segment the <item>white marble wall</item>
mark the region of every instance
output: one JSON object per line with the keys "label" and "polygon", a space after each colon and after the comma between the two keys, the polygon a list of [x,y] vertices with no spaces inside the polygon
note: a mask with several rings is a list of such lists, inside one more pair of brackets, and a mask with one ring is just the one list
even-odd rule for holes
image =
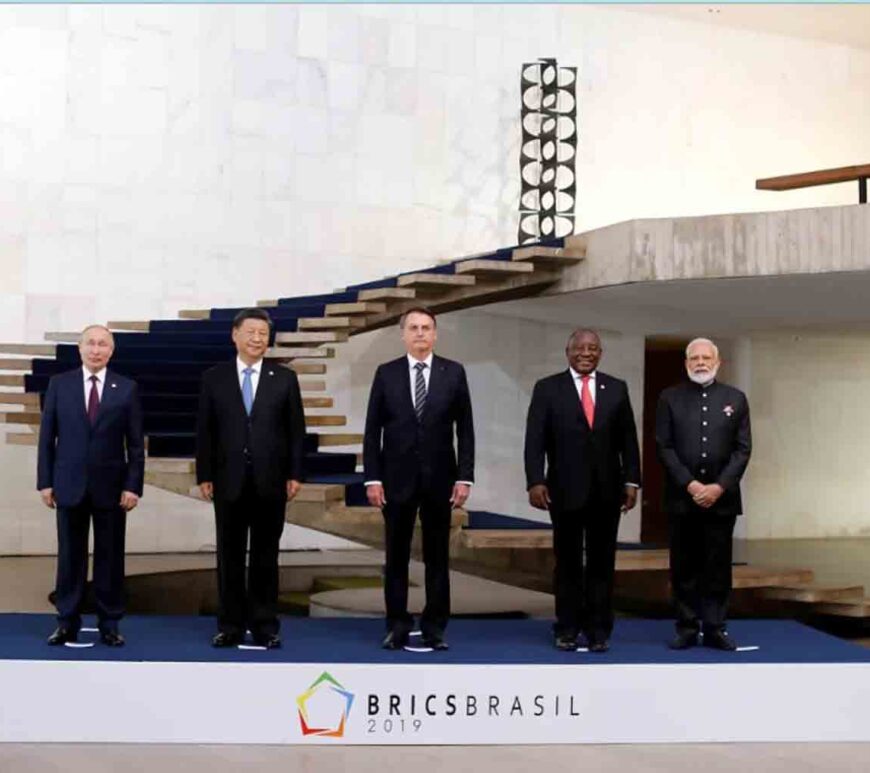
{"label": "white marble wall", "polygon": [[[829,44],[712,27],[615,8],[562,5],[258,6],[2,5],[0,23],[0,340],[39,341],[46,330],[74,330],[93,320],[170,317],[183,307],[244,304],[258,298],[323,291],[445,258],[514,243],[516,234],[519,67],[543,55],[579,67],[578,231],[630,218],[852,202],[856,192],[844,186],[785,194],[755,192],[752,181],[759,176],[854,163],[866,157],[870,103],[863,98],[870,69],[869,53]],[[535,327],[518,324],[507,347],[496,330],[483,325],[458,352],[470,365],[476,393],[496,389],[515,416],[534,377],[551,368],[550,350],[522,370],[523,340],[535,340]],[[32,452],[0,445],[0,552],[38,552],[52,548],[52,527],[32,501]],[[209,530],[154,496],[147,497],[131,536],[140,549],[205,545]],[[482,456],[479,504],[512,511],[516,467],[502,453],[518,436],[518,424],[483,426],[492,456]],[[641,367],[628,357],[625,369]]]}

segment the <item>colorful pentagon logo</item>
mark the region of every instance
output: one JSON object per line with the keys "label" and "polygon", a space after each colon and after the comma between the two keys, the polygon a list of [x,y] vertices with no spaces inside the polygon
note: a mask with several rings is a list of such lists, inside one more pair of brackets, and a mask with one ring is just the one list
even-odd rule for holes
{"label": "colorful pentagon logo", "polygon": [[346,723],[354,701],[354,694],[348,691],[327,672],[323,672],[309,687],[305,692],[297,697],[297,701],[300,725],[303,736],[315,736],[341,738],[344,734]]}

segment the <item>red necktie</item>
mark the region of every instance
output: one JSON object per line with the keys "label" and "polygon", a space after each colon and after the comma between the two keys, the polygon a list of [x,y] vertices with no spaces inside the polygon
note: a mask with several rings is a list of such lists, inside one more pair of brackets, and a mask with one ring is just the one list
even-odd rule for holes
{"label": "red necktie", "polygon": [[595,406],[589,386],[590,376],[584,375],[580,377],[582,382],[581,393],[581,402],[586,419],[590,429],[593,427]]}
{"label": "red necktie", "polygon": [[98,379],[94,374],[89,379],[91,383],[91,387],[88,399],[87,408],[88,418],[92,426],[96,420],[100,402],[97,384]]}

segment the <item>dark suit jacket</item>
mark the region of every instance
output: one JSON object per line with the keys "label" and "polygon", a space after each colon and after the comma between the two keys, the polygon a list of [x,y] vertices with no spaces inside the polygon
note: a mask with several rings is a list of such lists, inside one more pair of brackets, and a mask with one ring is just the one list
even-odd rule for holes
{"label": "dark suit jacket", "polygon": [[527,417],[525,444],[525,463],[527,488],[546,483],[554,509],[573,510],[585,506],[594,486],[601,505],[618,507],[622,500],[625,483],[641,484],[640,457],[635,424],[626,383],[597,370],[596,375],[596,398],[593,428],[589,428],[570,369],[537,381],[535,385]]}
{"label": "dark suit jacket", "polygon": [[83,370],[79,368],[52,376],[44,399],[38,443],[38,489],[53,488],[57,504],[62,507],[75,507],[89,493],[94,507],[108,509],[119,505],[122,490],[142,495],[144,475],[144,443],[142,410],[135,381],[107,370],[96,423],[92,427],[87,416]]}
{"label": "dark suit jacket", "polygon": [[722,515],[738,515],[743,512],[739,483],[748,464],[751,452],[751,434],[748,402],[744,393],[734,387],[716,382],[706,388],[687,381],[663,391],[659,399],[656,417],[656,440],[658,456],[666,471],[665,504],[670,512],[685,512],[693,508],[694,504],[686,488],[693,479],[705,483],[719,483],[725,492],[709,512]]}
{"label": "dark suit jacket", "polygon": [[[382,480],[388,502],[403,503],[413,497],[419,482],[428,493],[448,500],[456,480],[474,482],[474,434],[471,401],[465,372],[462,364],[434,355],[423,421],[418,423],[411,395],[409,366],[407,356],[380,365],[375,374],[369,398],[364,437],[364,460],[365,480]],[[454,447],[454,426],[457,440],[458,458]]]}
{"label": "dark suit jacket", "polygon": [[250,418],[245,412],[235,360],[215,366],[203,373],[198,415],[196,467],[197,483],[213,482],[215,499],[236,500],[242,492],[246,473],[245,448],[249,450],[257,493],[264,498],[285,499],[287,480],[302,480],[305,425],[300,390],[296,373],[283,366],[264,359]]}

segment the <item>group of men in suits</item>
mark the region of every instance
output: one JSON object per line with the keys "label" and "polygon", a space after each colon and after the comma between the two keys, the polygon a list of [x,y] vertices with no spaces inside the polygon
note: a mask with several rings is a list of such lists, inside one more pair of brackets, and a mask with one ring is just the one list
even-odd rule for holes
{"label": "group of men in suits", "polygon": [[[305,425],[299,384],[295,372],[264,359],[272,333],[271,319],[264,309],[244,309],[234,318],[231,335],[238,356],[204,372],[197,419],[196,476],[202,496],[215,506],[219,614],[213,647],[239,646],[250,630],[254,644],[270,650],[282,646],[278,616],[279,550],[286,505],[302,487]],[[421,521],[426,601],[420,621],[423,645],[437,651],[449,648],[444,634],[450,617],[449,542],[452,509],[464,506],[474,483],[474,433],[471,398],[464,366],[434,353],[438,323],[430,309],[420,306],[406,310],[399,323],[406,355],[378,366],[370,391],[364,437],[364,476],[368,502],[383,511],[385,530],[385,649],[407,646],[414,622],[408,607],[408,568],[416,519]],[[590,652],[607,652],[613,625],[612,595],[619,518],[636,504],[641,478],[636,428],[626,382],[597,370],[604,350],[595,330],[577,329],[566,343],[568,369],[536,382],[528,411],[524,455],[529,503],[548,512],[553,525],[555,610],[554,643],[559,650],[576,650],[585,640]],[[79,346],[83,367],[52,377],[44,402],[39,439],[38,488],[45,505],[57,509],[58,557],[56,596],[58,627],[47,641],[53,645],[75,642],[80,627],[87,571],[89,522],[94,522],[94,587],[101,642],[113,647],[125,644],[117,623],[123,615],[124,543],[126,516],[143,492],[144,456],[142,412],[135,382],[106,369],[115,347],[110,330],[98,325],[84,329]],[[668,478],[667,501],[671,524],[671,572],[678,631],[670,646],[681,650],[699,643],[722,649],[736,648],[725,627],[734,522],[741,509],[739,484],[751,451],[748,406],[744,393],[718,382],[719,352],[708,339],[696,339],[687,347],[687,382],[662,393],[657,413],[656,442]]]}

